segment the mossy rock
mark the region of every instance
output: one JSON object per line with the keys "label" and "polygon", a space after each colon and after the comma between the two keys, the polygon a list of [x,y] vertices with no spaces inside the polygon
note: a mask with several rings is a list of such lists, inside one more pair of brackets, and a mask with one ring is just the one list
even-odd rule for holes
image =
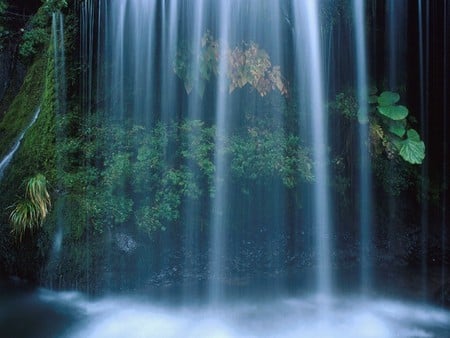
{"label": "mossy rock", "polygon": [[30,67],[25,78],[19,93],[15,98],[9,108],[0,122],[0,136],[2,141],[0,144],[0,158],[4,157],[10,149],[21,132],[30,122],[37,108],[41,104],[41,100],[44,89],[45,75],[47,65],[46,54],[42,53]]}

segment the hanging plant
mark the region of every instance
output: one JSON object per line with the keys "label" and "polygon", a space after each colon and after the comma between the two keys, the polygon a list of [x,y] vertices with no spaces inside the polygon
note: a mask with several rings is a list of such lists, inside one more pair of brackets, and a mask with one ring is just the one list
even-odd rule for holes
{"label": "hanging plant", "polygon": [[[278,90],[283,96],[287,96],[288,92],[286,85],[279,66],[272,66],[270,58],[267,52],[259,47],[255,42],[249,42],[225,51],[227,56],[227,76],[230,82],[229,87],[229,93],[231,93],[236,89],[249,85],[255,89],[263,97],[267,95],[270,91]],[[220,47],[218,41],[217,42],[208,31],[202,38],[200,52],[198,55],[189,47],[183,46],[178,50],[174,64],[174,72],[184,83],[185,90],[189,95],[195,87],[200,96],[203,96],[205,85],[212,77],[218,75],[218,67],[220,55]],[[199,74],[194,74],[193,65],[198,63]]]}
{"label": "hanging plant", "polygon": [[377,130],[378,132],[371,132],[372,140],[379,140],[383,145],[389,158],[392,158],[394,152],[401,156],[402,159],[412,164],[421,164],[425,157],[425,145],[416,131],[408,126],[407,119],[409,111],[404,105],[397,105],[401,96],[397,93],[389,91],[385,91],[378,96],[374,94],[369,97],[369,102],[372,106],[370,111],[378,113],[373,115],[371,123],[373,125],[372,130]]}

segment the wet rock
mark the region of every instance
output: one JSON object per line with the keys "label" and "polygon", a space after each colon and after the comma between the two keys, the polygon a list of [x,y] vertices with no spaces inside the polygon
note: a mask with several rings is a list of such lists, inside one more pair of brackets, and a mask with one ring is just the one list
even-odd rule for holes
{"label": "wet rock", "polygon": [[122,251],[126,253],[131,253],[135,251],[137,247],[137,244],[135,240],[129,235],[122,233],[118,233],[116,234],[115,235],[115,242],[118,248]]}

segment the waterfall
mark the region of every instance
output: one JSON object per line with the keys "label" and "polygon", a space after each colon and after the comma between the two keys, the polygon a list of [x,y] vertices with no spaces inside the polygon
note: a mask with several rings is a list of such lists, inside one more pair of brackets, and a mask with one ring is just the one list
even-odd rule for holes
{"label": "waterfall", "polygon": [[[24,323],[45,320],[37,335],[52,335],[51,329],[43,334],[47,321],[66,337],[120,337],[138,335],[149,337],[334,337],[338,338],[447,337],[450,330],[450,311],[434,307],[439,301],[448,307],[448,132],[447,102],[448,2],[394,0],[352,1],[317,0],[85,0],[80,2],[81,18],[81,112],[65,96],[76,96],[76,86],[66,87],[63,18],[61,13],[53,13],[52,38],[57,104],[56,117],[68,119],[56,127],[56,181],[54,214],[56,230],[50,241],[48,272],[61,288],[76,288],[84,291],[58,292],[41,289],[29,292],[34,301],[21,298],[8,324],[0,326],[10,336],[19,336]],[[39,310],[24,318],[23,308],[32,305]],[[426,163],[421,166],[424,136],[427,152]],[[59,155],[69,148],[67,159]],[[0,164],[0,177],[7,163]],[[71,55],[67,62],[79,61]]]}
{"label": "waterfall", "polygon": [[[387,61],[388,83],[388,90],[396,91],[404,80],[405,74],[405,64],[401,61],[405,58],[404,52],[406,48],[407,35],[406,18],[408,10],[408,1],[404,0],[386,0],[386,23],[387,37],[386,41],[387,47],[387,53],[386,57]],[[398,20],[401,16],[402,20]]]}
{"label": "waterfall", "polygon": [[[430,5],[425,1],[418,0],[417,4],[418,8],[418,28],[419,32],[418,36],[419,42],[419,83],[420,111],[421,133],[426,144],[428,143],[428,115],[427,117],[429,74],[428,69],[429,57],[428,59],[429,43],[429,15],[428,10]],[[421,168],[421,176],[422,176],[420,189],[421,207],[420,213],[421,227],[421,262],[422,290],[423,300],[427,299],[428,288],[426,276],[428,275],[428,243],[429,233],[428,224],[429,220],[428,209],[428,196],[429,192],[428,171],[428,158],[426,158]],[[424,11],[424,5],[425,7],[425,14]]]}
{"label": "waterfall", "polygon": [[[313,220],[311,224],[315,234],[314,242],[315,242],[317,274],[317,291],[320,295],[329,296],[332,288],[331,265],[331,250],[332,226],[330,218],[329,193],[329,176],[327,167],[329,159],[327,153],[328,142],[326,113],[324,103],[324,91],[323,74],[321,62],[321,44],[319,30],[319,14],[316,1],[310,1],[306,3],[294,2],[294,8],[297,51],[301,53],[306,53],[305,58],[306,65],[302,71],[307,71],[307,96],[303,96],[300,100],[304,99],[308,104],[306,108],[311,120],[310,125],[312,132],[313,155],[315,164],[315,177],[313,205]],[[303,40],[308,47],[305,51]],[[305,31],[306,37],[300,34]],[[301,80],[299,73],[299,81]]]}
{"label": "waterfall", "polygon": [[[65,116],[67,109],[66,67],[65,60],[64,25],[64,18],[62,12],[54,12],[52,15],[52,34],[54,71],[56,111],[57,117]],[[51,250],[47,267],[47,273],[53,274],[59,262],[63,239],[64,232],[63,231],[65,219],[64,214],[65,203],[63,199],[58,199],[55,204],[56,216],[56,229],[53,238]],[[62,142],[66,132],[61,128],[57,128],[56,137],[57,142]],[[59,170],[63,167],[64,159],[57,155],[56,164]]]}
{"label": "waterfall", "polygon": [[[226,176],[225,139],[228,133],[227,110],[229,107],[227,99],[227,80],[226,75],[228,65],[226,51],[228,46],[222,45],[219,54],[219,58],[218,73],[220,74],[217,80],[217,85],[218,95],[215,108],[217,130],[215,137],[215,156],[214,160],[216,170],[214,176],[214,186],[215,190],[214,197],[212,214],[211,243],[212,252],[210,260],[210,266],[212,276],[209,289],[210,294],[210,298],[214,303],[224,299],[222,279],[224,278],[224,256],[227,254],[226,249],[226,215],[228,206],[227,199],[227,187],[228,181]],[[220,9],[221,16],[219,24],[219,34],[220,40],[225,42],[229,40],[230,20],[230,2],[221,2]]]}
{"label": "waterfall", "polygon": [[67,108],[66,105],[67,98],[65,60],[64,28],[64,20],[62,12],[56,12],[52,14],[52,31],[54,60],[55,74],[56,97],[57,109],[57,114],[65,114]]}
{"label": "waterfall", "polygon": [[356,51],[357,77],[357,96],[359,108],[358,113],[358,119],[360,123],[358,132],[359,158],[360,165],[358,198],[360,202],[358,206],[360,227],[360,243],[361,247],[360,251],[361,261],[361,287],[364,293],[370,290],[372,264],[371,260],[372,252],[372,232],[371,215],[372,205],[371,194],[372,190],[371,181],[371,173],[370,156],[368,147],[369,133],[368,98],[367,63],[366,62],[367,58],[366,49],[364,23],[364,15],[365,11],[364,6],[364,1],[360,0],[353,1],[354,10]]}
{"label": "waterfall", "polygon": [[[369,108],[369,73],[376,61],[369,62],[376,40],[367,34],[367,20],[377,20],[378,4],[372,4],[371,13],[362,0],[355,0],[347,4],[315,1],[229,1],[86,0],[82,4],[83,109],[86,116],[94,116],[93,128],[104,123],[117,129],[98,136],[103,158],[87,164],[98,170],[111,169],[99,178],[98,191],[99,196],[108,196],[113,215],[107,215],[109,224],[101,226],[105,265],[112,266],[101,280],[111,289],[145,288],[169,284],[157,292],[162,299],[173,297],[187,303],[203,300],[216,306],[239,294],[239,286],[254,283],[268,294],[285,293],[302,289],[331,299],[342,286],[342,265],[352,265],[352,287],[366,295],[373,290],[376,277],[377,241],[384,228],[375,217],[374,204],[383,186],[372,180],[377,169],[370,164],[375,156],[386,156],[382,139],[372,154],[370,129],[375,122],[384,127],[382,118]],[[395,21],[396,13],[411,10],[406,4],[387,1],[382,22],[388,26],[383,39],[382,53],[389,89],[398,88],[404,76],[401,71],[403,46],[395,41],[406,33],[406,23]],[[335,96],[350,87],[351,96],[342,112],[333,107]],[[87,249],[94,231],[90,222],[85,240]],[[124,242],[133,243],[134,253],[124,251]],[[391,198],[388,208],[397,213],[395,201]],[[85,269],[90,273],[96,269],[89,260]],[[118,200],[124,209],[113,210]],[[114,177],[114,182],[107,181],[107,174]],[[424,81],[425,67],[420,73]]]}
{"label": "waterfall", "polygon": [[[194,277],[199,269],[197,262],[201,256],[201,232],[198,225],[201,221],[200,216],[201,205],[190,199],[186,198],[183,213],[183,217],[186,221],[184,232],[185,236],[184,245],[186,254],[183,266],[186,272],[183,283],[183,296],[185,301],[198,299],[201,294],[201,286],[198,280]],[[189,27],[190,34],[189,35],[190,39],[189,43],[195,50],[194,54],[200,55],[202,42],[202,37],[205,31],[205,2],[200,0],[197,6],[193,6],[189,14],[193,19],[193,27]],[[201,118],[202,100],[200,95],[190,95],[187,110],[187,115],[189,119],[194,120]],[[195,58],[192,62],[191,73],[192,83],[194,92],[201,93],[202,80],[200,74],[200,58]],[[194,145],[194,139],[199,136],[197,131],[188,135],[189,153],[195,152]],[[198,176],[198,170],[192,160],[187,160],[187,167]],[[200,184],[199,180],[195,179],[195,184]]]}

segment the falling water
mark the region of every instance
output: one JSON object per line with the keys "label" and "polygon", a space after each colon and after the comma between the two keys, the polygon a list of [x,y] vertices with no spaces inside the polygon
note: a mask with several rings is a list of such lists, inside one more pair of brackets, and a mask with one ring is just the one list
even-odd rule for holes
{"label": "falling water", "polygon": [[[401,83],[404,79],[403,77],[405,69],[404,56],[407,38],[406,33],[406,20],[408,8],[408,0],[386,0],[386,14],[387,44],[387,60],[388,82],[388,90],[397,91]],[[403,18],[400,21],[399,18]]]}
{"label": "falling water", "polygon": [[[93,67],[94,49],[94,22],[95,24],[94,15],[94,5],[91,0],[87,1],[83,1],[81,5],[81,40],[80,49],[81,59],[83,63],[81,86],[82,97],[84,101],[82,103],[82,109],[87,113],[91,111],[93,97],[94,93],[93,94],[92,86],[94,83]],[[100,25],[101,20],[98,21]]]}
{"label": "falling water", "polygon": [[[119,119],[124,119],[125,115],[125,105],[124,101],[125,85],[125,72],[124,68],[125,64],[125,54],[127,50],[124,45],[127,38],[125,36],[125,23],[126,7],[129,1],[115,1],[108,5],[108,8],[113,15],[107,18],[111,21],[107,23],[108,27],[111,27],[111,30],[105,31],[106,39],[105,43],[107,56],[111,62],[111,72],[105,73],[105,82],[108,87],[106,91],[110,96],[107,97],[108,101],[106,109],[111,113],[114,118]],[[143,4],[141,11],[148,7]]]}
{"label": "falling water", "polygon": [[[111,1],[85,2],[84,18],[87,37],[82,53],[87,65],[84,82],[89,112],[94,100],[105,116],[120,123],[124,121],[143,126],[149,131],[160,123],[167,124],[197,120],[215,128],[212,187],[198,201],[184,194],[180,203],[180,220],[151,234],[151,241],[133,227],[134,218],[107,229],[135,232],[126,236],[136,236],[140,263],[135,266],[121,266],[111,279],[124,281],[119,287],[127,290],[127,278],[136,281],[137,288],[146,288],[155,274],[164,280],[166,271],[172,272],[167,287],[158,288],[157,293],[163,300],[181,290],[183,304],[187,306],[206,294],[206,302],[220,310],[233,292],[234,282],[260,286],[267,281],[247,280],[242,270],[233,270],[232,264],[248,263],[239,250],[249,244],[242,234],[250,233],[264,261],[263,272],[272,276],[280,270],[285,282],[280,293],[302,289],[295,282],[309,277],[311,268],[315,277],[313,290],[331,300],[338,285],[333,272],[333,264],[348,263],[333,260],[340,228],[332,215],[336,203],[332,202],[329,171],[334,143],[330,142],[329,131],[338,127],[329,125],[326,103],[345,82],[357,82],[359,111],[358,154],[349,164],[359,167],[356,195],[358,202],[355,221],[360,228],[361,253],[355,253],[360,269],[360,284],[364,294],[372,288],[372,193],[370,160],[368,150],[368,84],[364,1],[354,1],[350,20],[354,18],[354,25],[344,26],[345,18],[339,17],[336,30],[332,27],[323,35],[321,16],[324,4],[319,1],[295,1],[280,3],[268,1],[171,1],[117,0]],[[295,101],[295,127],[286,126],[282,109],[269,118],[286,128],[293,129],[301,141],[312,147],[314,182],[303,182],[291,191],[273,179],[258,186],[245,197],[239,179],[232,178],[228,139],[237,125],[247,123],[243,117],[248,109],[255,119],[260,119],[258,100],[266,100],[269,96],[262,98],[248,84],[232,93],[229,86],[229,54],[236,46],[241,47],[254,40],[269,55],[273,66],[280,64],[283,74],[291,83],[293,98],[280,98]],[[207,84],[201,74],[202,38],[209,33],[218,45],[218,68]],[[203,188],[210,185],[197,178],[198,163],[186,156],[175,160],[179,140],[163,148],[165,165],[177,165],[194,173],[193,185]],[[184,46],[188,50],[186,75],[192,83],[187,83],[173,71],[177,54]],[[198,131],[188,131],[186,135],[176,126],[177,136],[187,143],[187,153],[197,150],[195,142]],[[399,62],[399,47],[390,53],[391,71]],[[392,72],[391,86],[399,84],[398,72]],[[132,196],[134,204],[147,203],[137,199],[154,197]],[[336,46],[345,39],[356,47]],[[262,22],[263,7],[267,10],[269,21]],[[107,255],[113,256],[116,248],[112,242]],[[390,20],[390,32],[395,31],[395,22]],[[123,262],[136,263],[124,254]],[[320,309],[323,305],[312,301],[312,307]],[[322,67],[326,60],[328,65],[326,77]],[[139,150],[133,149],[130,156],[136,156]],[[117,262],[107,261],[114,269]],[[130,193],[124,188],[118,195]],[[245,131],[251,128],[245,124],[241,128]],[[109,140],[112,151],[115,140]],[[270,253],[277,250],[277,258]],[[396,48],[391,41],[388,46]],[[340,60],[331,60],[336,55]]]}
{"label": "falling water", "polygon": [[[198,269],[198,259],[201,254],[200,250],[201,234],[198,226],[201,221],[200,216],[199,218],[201,205],[187,198],[183,212],[183,217],[185,220],[185,239],[184,246],[186,254],[183,266],[185,270],[183,285],[183,296],[185,300],[198,298],[200,293],[200,286],[198,281],[193,277]],[[192,79],[192,83],[194,94],[189,96],[187,113],[188,119],[193,120],[200,119],[202,110],[201,88],[200,67],[200,58],[196,57],[192,61],[190,78]],[[193,18],[191,27],[189,27],[190,45],[194,50],[194,55],[200,55],[201,51],[201,44],[202,36],[205,31],[204,23],[205,11],[205,5],[203,0],[199,0],[197,6],[192,6],[192,12],[188,14]],[[194,138],[199,137],[198,133],[193,132],[188,135],[189,154],[194,151]],[[199,173],[195,165],[192,160],[188,160],[187,166],[192,172]],[[194,184],[199,184],[198,179]]]}
{"label": "falling water", "polygon": [[[388,90],[395,92],[399,92],[401,84],[405,81],[406,75],[406,65],[404,61],[407,47],[407,30],[406,23],[408,7],[408,0],[387,0],[385,12],[386,18],[386,60],[387,62],[386,69],[388,73]],[[397,219],[397,215],[400,209],[396,196],[390,194],[387,203],[388,213],[389,217],[388,222],[388,245],[389,249],[395,249],[396,241],[396,235],[395,231]],[[390,172],[394,172],[395,168],[395,164],[393,161],[390,165]]]}
{"label": "falling water", "polygon": [[365,28],[365,8],[363,0],[354,0],[353,4],[354,8],[355,35],[356,49],[357,80],[358,116],[359,123],[358,136],[360,169],[359,174],[359,201],[360,243],[361,247],[360,251],[361,267],[361,286],[363,293],[367,292],[371,286],[371,268],[372,264],[371,259],[372,236],[371,211],[372,206],[371,195],[371,174],[370,157],[368,147],[369,134],[368,101],[368,89],[366,55]]}
{"label": "falling water", "polygon": [[211,227],[211,243],[210,272],[209,297],[214,304],[223,299],[224,295],[223,285],[224,269],[224,257],[226,254],[226,230],[227,195],[226,158],[224,153],[225,149],[225,139],[228,129],[227,116],[228,104],[227,100],[228,86],[228,81],[226,77],[228,64],[227,59],[227,48],[226,44],[229,38],[230,13],[231,5],[229,2],[220,2],[219,40],[224,42],[220,47],[219,56],[217,87],[217,94],[215,110],[216,128],[214,164],[215,162],[213,205]]}
{"label": "falling water", "polygon": [[[420,114],[421,134],[426,145],[428,138],[428,122],[426,110],[428,102],[428,47],[428,42],[429,38],[428,33],[428,9],[429,4],[425,0],[425,21],[424,19],[423,0],[418,0],[418,4],[419,52],[419,80]],[[421,262],[422,294],[425,301],[427,297],[428,288],[427,283],[428,268],[427,264],[428,254],[428,241],[429,235],[428,230],[428,195],[429,191],[428,180],[428,160],[426,157],[421,167],[421,181],[420,190],[421,208],[420,212],[421,236]]]}
{"label": "falling water", "polygon": [[[448,79],[447,74],[449,74],[448,61],[448,37],[447,33],[450,33],[450,24],[448,20],[448,16],[450,12],[450,4],[447,0],[443,5],[443,25],[444,29],[443,38],[443,80],[442,93],[443,103],[442,108],[444,113],[442,114],[443,120],[443,151],[442,172],[442,182],[443,190],[442,203],[441,236],[441,284],[444,285],[448,277],[447,266],[449,257],[446,257],[446,251],[449,245],[448,238],[448,231],[447,227],[449,207],[448,206],[448,192],[449,188],[448,186],[449,182],[448,171],[449,170],[448,163],[448,123],[449,121],[447,112],[448,106]],[[443,305],[445,298],[445,292],[444,288],[441,292],[441,302]]]}
{"label": "falling water", "polygon": [[[176,55],[177,49],[178,17],[177,11],[179,7],[178,0],[173,1],[162,1],[162,26],[167,28],[161,30],[162,38],[161,36],[162,44],[161,51],[162,69],[167,70],[160,73],[161,79],[161,101],[162,121],[166,123],[176,120],[175,112],[178,112],[175,108],[176,101],[173,98],[173,94],[176,90],[175,81],[175,75],[169,76],[168,75],[173,63],[173,56]],[[168,151],[172,151],[169,148]]]}
{"label": "falling water", "polygon": [[63,16],[61,12],[56,12],[52,14],[52,31],[55,75],[56,96],[57,110],[58,114],[65,114],[66,110],[66,103],[67,97],[66,90],[67,92],[66,85],[65,58],[64,30],[64,20]]}
{"label": "falling water", "polygon": [[[322,76],[321,55],[319,28],[319,15],[316,1],[310,1],[303,3],[297,1],[293,3],[294,8],[296,35],[296,48],[306,54],[306,71],[308,72],[307,81],[309,99],[308,104],[308,114],[311,118],[313,156],[315,165],[315,177],[313,207],[314,208],[312,226],[315,233],[315,239],[317,275],[317,291],[319,295],[330,296],[332,284],[331,275],[331,226],[329,200],[329,178],[327,166],[328,162],[327,147],[328,143],[327,130],[327,122],[325,112],[323,92],[324,88]],[[299,33],[303,31],[307,32],[305,37]],[[304,49],[303,38],[308,48]]]}
{"label": "falling water", "polygon": [[[67,104],[66,73],[65,56],[64,31],[64,18],[62,12],[54,12],[52,15],[52,26],[53,52],[54,70],[55,68],[54,76],[56,96],[56,113],[60,118],[66,114]],[[64,199],[58,199],[55,206],[56,212],[56,230],[54,234],[47,270],[52,274],[59,261],[63,238],[64,216],[64,210],[65,206]],[[56,141],[61,143],[65,136],[65,132],[60,126],[57,131]],[[63,163],[65,159],[57,156],[56,161],[59,170],[65,165]]]}

